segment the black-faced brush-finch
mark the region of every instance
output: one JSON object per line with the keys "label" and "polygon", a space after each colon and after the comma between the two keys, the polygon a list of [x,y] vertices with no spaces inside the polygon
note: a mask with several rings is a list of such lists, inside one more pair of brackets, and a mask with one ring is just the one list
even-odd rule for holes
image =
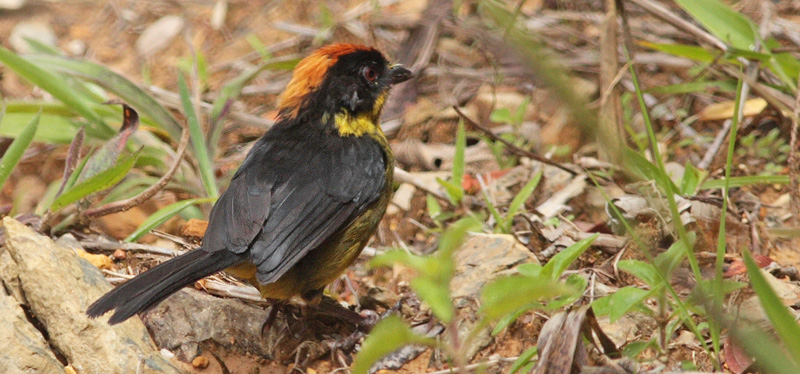
{"label": "black-faced brush-finch", "polygon": [[139,275],[106,294],[88,308],[87,315],[95,317],[115,309],[108,323],[115,324],[152,307],[180,289],[202,278],[223,270],[256,286],[264,298],[284,300],[299,296],[310,303],[318,302],[325,286],[340,276],[356,259],[378,226],[392,194],[393,156],[379,123],[381,111],[391,86],[412,78],[412,72],[398,65],[390,64],[381,52],[371,47],[348,44],[334,44],[319,49],[300,62],[279,101],[278,121],[254,146],[211,212],[202,247],[166,261]]}

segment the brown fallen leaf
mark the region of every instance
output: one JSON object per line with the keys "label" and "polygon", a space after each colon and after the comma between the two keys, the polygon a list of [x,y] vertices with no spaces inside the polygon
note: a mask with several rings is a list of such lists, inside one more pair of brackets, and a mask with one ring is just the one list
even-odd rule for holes
{"label": "brown fallen leaf", "polygon": [[735,341],[729,334],[724,343],[725,363],[730,371],[735,374],[743,374],[748,370],[753,363],[753,359],[739,346],[738,346]]}

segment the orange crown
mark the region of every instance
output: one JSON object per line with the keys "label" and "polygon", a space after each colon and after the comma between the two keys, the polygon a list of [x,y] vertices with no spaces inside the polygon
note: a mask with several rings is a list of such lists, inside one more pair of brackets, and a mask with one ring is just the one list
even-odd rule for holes
{"label": "orange crown", "polygon": [[339,43],[341,44],[333,44],[319,48],[309,56],[300,61],[294,70],[292,78],[283,93],[279,99],[278,109],[281,115],[288,115],[294,118],[299,110],[302,99],[309,93],[316,89],[323,81],[325,75],[329,68],[335,64],[340,56],[362,50],[375,50],[371,47],[360,45]]}

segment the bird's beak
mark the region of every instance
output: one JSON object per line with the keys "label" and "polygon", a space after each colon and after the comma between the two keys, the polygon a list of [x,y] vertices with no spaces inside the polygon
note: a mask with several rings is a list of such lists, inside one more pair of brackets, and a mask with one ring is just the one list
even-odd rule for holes
{"label": "bird's beak", "polygon": [[390,67],[389,71],[391,79],[391,84],[394,85],[408,80],[414,77],[414,74],[409,70],[405,68],[401,64],[397,64]]}

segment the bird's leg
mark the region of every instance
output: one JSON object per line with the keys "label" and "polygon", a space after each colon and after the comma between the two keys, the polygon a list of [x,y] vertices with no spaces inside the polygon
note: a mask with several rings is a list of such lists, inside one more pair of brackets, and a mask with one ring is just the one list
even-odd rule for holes
{"label": "bird's leg", "polygon": [[285,313],[285,309],[288,304],[288,300],[268,299],[266,300],[270,302],[270,306],[265,320],[262,325],[261,332],[261,336],[263,339],[272,328],[276,320],[279,313],[284,312],[288,320],[288,313]]}

